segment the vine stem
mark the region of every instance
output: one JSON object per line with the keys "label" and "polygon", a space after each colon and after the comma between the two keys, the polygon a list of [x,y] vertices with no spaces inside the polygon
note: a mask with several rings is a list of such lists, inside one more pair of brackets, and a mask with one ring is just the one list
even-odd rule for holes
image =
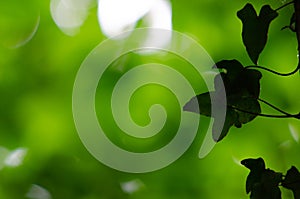
{"label": "vine stem", "polygon": [[263,103],[264,103],[277,111],[285,115],[275,115],[259,113],[255,113],[250,111],[241,109],[235,106],[229,105],[227,106],[235,110],[240,111],[246,113],[255,115],[260,116],[274,118],[293,118],[300,119],[300,112],[297,114],[292,114],[288,113],[273,105],[265,100],[258,98],[257,100]]}
{"label": "vine stem", "polygon": [[255,113],[250,111],[244,110],[234,106],[229,105],[227,106],[235,110],[245,113],[254,115],[259,116],[273,118],[293,118],[300,119],[300,113],[294,115],[290,114],[286,115],[287,114],[283,115],[275,115],[267,114],[259,113]]}
{"label": "vine stem", "polygon": [[258,98],[258,101],[260,101],[271,107],[281,113],[283,113],[283,114],[292,116],[292,115],[282,110],[268,102],[262,99]]}
{"label": "vine stem", "polygon": [[[289,76],[294,74],[300,69],[300,65],[298,63],[298,65],[292,72],[286,73],[282,73],[269,69],[265,67],[256,65],[246,66],[245,68],[247,69],[252,68],[256,68],[260,69],[265,70],[274,74],[281,76]],[[299,49],[298,52],[299,54]]]}
{"label": "vine stem", "polygon": [[300,119],[300,112],[297,114],[291,114],[284,111],[268,102],[262,99],[258,98],[257,100],[262,102],[274,109],[281,113],[282,113],[286,116],[292,118]]}
{"label": "vine stem", "polygon": [[283,8],[293,3],[294,3],[294,1],[290,1],[292,2],[289,2],[281,6],[274,10],[277,11],[278,11]]}

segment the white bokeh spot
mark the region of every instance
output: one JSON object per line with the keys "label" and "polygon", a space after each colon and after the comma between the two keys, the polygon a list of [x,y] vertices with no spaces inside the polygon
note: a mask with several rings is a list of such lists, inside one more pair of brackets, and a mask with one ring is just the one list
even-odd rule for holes
{"label": "white bokeh spot", "polygon": [[[172,12],[171,3],[167,0],[99,0],[98,5],[98,18],[101,29],[104,34],[108,37],[113,37],[125,31],[129,31],[133,30],[136,26],[136,24],[139,20],[144,19],[146,27],[159,29],[172,30]],[[169,44],[172,34],[161,36],[162,35],[157,35],[155,31],[149,31],[148,35],[144,42],[147,44],[153,44],[154,41],[159,46],[164,47]]]}

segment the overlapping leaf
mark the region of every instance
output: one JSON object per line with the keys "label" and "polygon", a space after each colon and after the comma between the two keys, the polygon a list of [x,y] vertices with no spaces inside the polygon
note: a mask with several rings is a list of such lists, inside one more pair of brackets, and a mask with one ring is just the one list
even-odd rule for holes
{"label": "overlapping leaf", "polygon": [[[239,128],[244,124],[249,122],[253,120],[261,111],[259,102],[257,100],[259,95],[260,89],[260,85],[259,81],[262,76],[260,72],[256,70],[248,69],[244,68],[241,63],[236,60],[224,60],[217,63],[215,67],[223,71],[215,77],[215,91],[203,93],[194,97],[184,106],[184,110],[191,112],[199,113],[206,116],[213,117],[211,114],[211,107],[212,103],[216,104],[220,103],[220,96],[221,90],[225,88],[227,100],[227,107],[226,116],[223,129],[221,133],[216,130],[213,125],[213,137],[215,141],[219,141],[223,139],[227,134],[229,130],[233,125]],[[199,106],[199,110],[197,107],[194,106]]]}
{"label": "overlapping leaf", "polygon": [[282,186],[293,191],[294,197],[296,199],[300,199],[300,174],[296,167],[292,166],[288,171],[283,182],[282,181]]}
{"label": "overlapping leaf", "polygon": [[246,191],[247,195],[251,190],[253,190],[255,184],[260,182],[261,180],[262,173],[264,172],[265,168],[265,163],[263,159],[262,158],[254,159],[250,158],[242,161],[241,160],[241,164],[250,169],[250,172],[247,178],[246,183]]}
{"label": "overlapping leaf", "polygon": [[248,54],[254,64],[257,64],[258,59],[260,54],[264,48],[266,44],[268,36],[268,31],[270,23],[278,16],[278,13],[274,10],[268,5],[265,5],[262,7],[258,16],[255,10],[252,5],[248,3],[244,8],[237,12],[237,17],[241,20],[243,24],[242,33],[242,38]]}
{"label": "overlapping leaf", "polygon": [[246,159],[241,162],[241,163],[249,169],[250,169],[250,172],[247,178],[246,185],[246,191],[247,193],[251,192],[250,197],[252,199],[281,199],[281,192],[279,188],[279,184],[282,180],[283,175],[270,169],[265,169],[265,164],[263,158],[253,159],[249,158],[251,159]]}

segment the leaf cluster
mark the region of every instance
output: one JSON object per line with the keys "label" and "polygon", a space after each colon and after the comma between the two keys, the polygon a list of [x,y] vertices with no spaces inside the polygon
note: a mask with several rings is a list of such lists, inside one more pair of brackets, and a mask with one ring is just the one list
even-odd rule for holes
{"label": "leaf cluster", "polygon": [[[237,12],[237,16],[241,21],[243,25],[242,32],[242,39],[247,52],[251,60],[256,65],[244,67],[238,60],[221,60],[213,67],[219,69],[220,73],[214,78],[214,86],[215,90],[200,94],[194,97],[184,106],[183,110],[196,113],[210,117],[214,117],[211,112],[212,104],[217,105],[225,102],[226,109],[226,117],[224,122],[222,131],[220,133],[217,127],[220,123],[220,118],[215,117],[213,128],[213,139],[217,142],[223,139],[228,133],[229,129],[233,126],[240,128],[245,124],[251,121],[258,116],[272,117],[277,118],[285,118],[292,117],[300,120],[300,113],[292,115],[259,98],[260,90],[260,80],[262,77],[262,73],[252,68],[262,69],[277,75],[286,76],[292,75],[298,71],[300,64],[297,67],[293,72],[282,74],[265,67],[257,65],[259,57],[267,42],[269,27],[271,23],[278,15],[277,9],[275,10],[268,5],[264,5],[261,9],[258,16],[252,5],[248,3],[242,9]],[[262,114],[259,101],[264,103],[285,115],[274,115]],[[295,23],[295,13],[290,20],[290,27]],[[225,88],[226,99],[222,99],[222,94]],[[286,4],[287,5],[291,4],[291,2]]]}
{"label": "leaf cluster", "polygon": [[[184,110],[197,113],[200,109],[200,114],[207,116],[212,117],[211,113],[211,109],[212,103],[222,103],[221,101],[225,99],[220,99],[220,94],[225,87],[226,92],[227,104],[226,116],[222,132],[216,132],[216,128],[213,128],[213,137],[215,141],[219,141],[223,139],[227,134],[229,130],[233,125],[239,128],[243,125],[253,120],[261,111],[260,105],[257,99],[259,95],[260,91],[260,84],[259,82],[262,76],[262,75],[259,71],[252,69],[248,69],[244,67],[239,61],[235,60],[224,60],[217,63],[214,67],[219,69],[221,72],[214,78],[215,91],[203,93],[193,98],[185,105]],[[194,104],[195,99],[197,99],[199,105],[199,109],[195,107]],[[209,99],[211,95],[213,99]],[[216,123],[219,121],[215,121]]]}
{"label": "leaf cluster", "polygon": [[279,187],[280,185],[285,188],[286,188],[292,191],[295,199],[300,199],[300,174],[296,167],[292,166],[287,172],[285,176],[280,172],[276,172],[270,169],[266,169],[264,160],[261,158],[254,159],[250,158],[241,161],[241,164],[248,168],[250,172],[246,180],[246,190],[247,194],[250,193],[250,199],[281,199],[281,191]]}

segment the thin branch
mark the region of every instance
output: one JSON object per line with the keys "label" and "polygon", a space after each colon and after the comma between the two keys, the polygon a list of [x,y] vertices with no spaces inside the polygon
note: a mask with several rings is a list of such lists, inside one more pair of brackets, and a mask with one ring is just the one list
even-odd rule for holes
{"label": "thin branch", "polygon": [[298,63],[298,65],[292,72],[286,73],[281,73],[270,69],[262,66],[253,65],[251,66],[246,66],[245,68],[247,69],[252,68],[256,68],[260,69],[265,70],[274,74],[281,76],[289,76],[294,74],[300,69],[300,65]]}
{"label": "thin branch", "polygon": [[274,10],[277,11],[293,3],[294,3],[294,1],[290,1],[292,2],[289,2],[281,6]]}
{"label": "thin branch", "polygon": [[286,112],[277,107],[262,99],[258,98],[258,101],[260,101],[271,107],[281,113],[285,114],[286,115],[293,116],[293,115]]}
{"label": "thin branch", "polygon": [[228,105],[228,107],[238,111],[243,112],[245,113],[254,115],[259,116],[273,118],[293,118],[300,119],[300,113],[294,115],[288,114],[290,115],[276,115],[266,114],[260,113],[256,113],[249,111],[241,109],[237,107]]}

